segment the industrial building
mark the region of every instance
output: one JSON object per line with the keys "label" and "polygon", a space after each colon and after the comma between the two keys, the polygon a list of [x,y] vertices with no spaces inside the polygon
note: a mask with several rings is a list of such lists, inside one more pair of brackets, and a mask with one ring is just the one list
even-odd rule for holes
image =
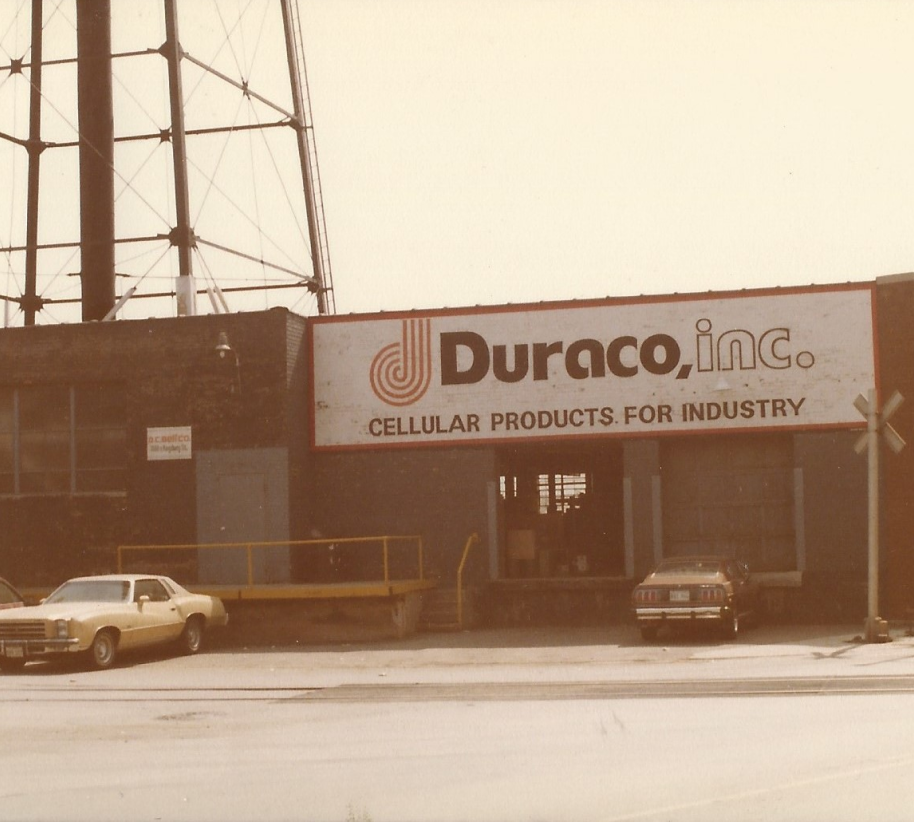
{"label": "industrial building", "polygon": [[[0,330],[0,571],[22,586],[50,586],[74,574],[112,570],[119,546],[338,540],[335,560],[322,544],[275,551],[253,569],[258,584],[307,586],[372,579],[367,558],[342,540],[379,535],[420,537],[424,548],[422,575],[445,591],[460,579],[478,622],[555,624],[625,619],[628,592],[660,557],[697,553],[733,556],[745,561],[764,583],[769,614],[782,620],[861,619],[867,614],[868,460],[853,447],[867,425],[854,400],[875,390],[881,403],[894,391],[913,399],[914,277],[902,275],[854,284],[359,315],[302,318],[283,308],[260,312],[12,328]],[[913,454],[881,449],[880,606],[885,617],[906,618],[914,605],[914,562],[911,558]],[[199,548],[193,583],[243,585],[250,570],[241,560]],[[902,436],[911,432],[914,407],[907,402],[892,419]],[[465,558],[468,537],[479,536]]]}

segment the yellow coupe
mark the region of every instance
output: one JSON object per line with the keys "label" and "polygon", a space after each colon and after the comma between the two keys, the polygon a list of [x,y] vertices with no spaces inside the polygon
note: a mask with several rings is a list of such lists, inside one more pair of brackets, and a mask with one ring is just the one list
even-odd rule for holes
{"label": "yellow coupe", "polygon": [[0,612],[0,671],[19,671],[28,660],[52,658],[70,654],[82,654],[93,668],[103,669],[112,666],[119,651],[175,642],[184,653],[193,654],[200,650],[206,629],[227,624],[228,616],[219,598],[190,592],[168,577],[136,574],[76,577],[61,585],[39,605],[16,608]]}

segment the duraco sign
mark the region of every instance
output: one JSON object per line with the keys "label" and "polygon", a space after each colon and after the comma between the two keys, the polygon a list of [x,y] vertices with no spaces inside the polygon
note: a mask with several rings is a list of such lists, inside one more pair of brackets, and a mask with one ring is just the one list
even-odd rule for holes
{"label": "duraco sign", "polygon": [[860,426],[852,399],[875,384],[871,287],[853,287],[645,301],[450,313],[392,318],[375,317],[319,320],[313,323],[314,447],[324,448],[562,437],[653,435],[660,432]]}

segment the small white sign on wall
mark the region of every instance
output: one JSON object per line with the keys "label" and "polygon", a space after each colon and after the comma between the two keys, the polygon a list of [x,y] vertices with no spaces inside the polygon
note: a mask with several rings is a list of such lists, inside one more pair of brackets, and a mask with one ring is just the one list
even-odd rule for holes
{"label": "small white sign on wall", "polygon": [[190,425],[180,427],[147,428],[147,461],[192,459],[192,430]]}

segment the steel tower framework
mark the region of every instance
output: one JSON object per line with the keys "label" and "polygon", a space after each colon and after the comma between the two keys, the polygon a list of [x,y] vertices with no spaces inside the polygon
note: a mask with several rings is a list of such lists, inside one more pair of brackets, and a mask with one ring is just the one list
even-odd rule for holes
{"label": "steel tower framework", "polygon": [[[11,229],[10,242],[0,247],[7,260],[24,259],[20,293],[0,293],[0,299],[21,309],[24,325],[31,325],[47,307],[79,302],[83,321],[112,319],[129,299],[174,297],[177,315],[195,314],[198,297],[207,293],[215,311],[228,310],[228,293],[301,288],[313,296],[318,314],[336,313],[331,268],[298,4],[296,0],[279,0],[287,85],[284,93],[291,104],[281,105],[257,89],[243,74],[234,77],[184,50],[179,31],[179,0],[161,0],[166,37],[159,46],[112,54],[111,9],[123,11],[134,0],[75,0],[76,56],[45,59],[45,5],[43,0],[31,0],[29,53],[0,66],[0,84],[17,75],[28,82],[28,136],[0,129],[0,139],[23,149],[27,160],[27,187],[24,241],[16,243]],[[297,169],[288,169],[288,176],[300,176],[300,192],[310,265],[297,266],[273,260],[262,250],[252,253],[196,230],[191,209],[188,146],[195,138],[232,137],[275,129],[291,131],[296,147]],[[164,232],[119,236],[115,230],[115,183],[122,180],[116,169],[116,145],[144,143],[171,146],[171,203],[174,219]],[[120,131],[112,93],[113,62],[158,54],[167,64],[168,123],[155,131]],[[47,198],[42,160],[50,150],[78,150],[80,237],[71,241],[41,242],[42,200]],[[183,87],[186,66],[234,91],[236,97],[280,119],[243,124],[226,112],[225,121],[189,128],[185,116],[189,108]],[[165,241],[178,259],[173,291],[157,291],[142,287],[142,276],[118,296],[115,247]],[[48,140],[41,134],[46,97],[43,84],[45,68],[76,66],[78,125],[74,140]],[[277,274],[278,281],[229,285],[211,272],[207,288],[196,287],[193,257],[203,246]],[[80,298],[43,296],[39,256],[44,250],[79,248],[81,293]]]}

